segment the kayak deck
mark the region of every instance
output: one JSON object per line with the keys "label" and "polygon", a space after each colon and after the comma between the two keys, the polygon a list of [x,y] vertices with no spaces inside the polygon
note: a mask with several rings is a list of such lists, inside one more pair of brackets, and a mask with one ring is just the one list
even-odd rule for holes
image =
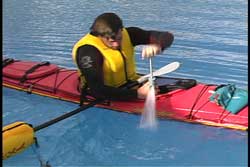
{"label": "kayak deck", "polygon": [[[237,114],[233,114],[215,103],[208,100],[211,95],[210,91],[213,91],[218,85],[199,83],[188,89],[178,89],[168,92],[160,94],[156,96],[156,113],[159,118],[165,118],[194,123],[242,130],[248,130],[248,105],[241,109]],[[78,103],[80,102],[80,93],[78,89],[79,85],[79,77],[77,71],[75,70],[63,68],[53,64],[40,63],[41,66],[37,65],[40,62],[22,61],[16,60],[3,68],[3,86],[27,92],[58,99]],[[144,110],[144,100],[131,100],[129,101],[109,101],[111,102],[95,105],[98,107],[136,114],[141,114]],[[164,80],[172,80],[175,78],[162,77],[155,79]],[[36,66],[39,66],[32,72],[27,74],[27,71]]]}

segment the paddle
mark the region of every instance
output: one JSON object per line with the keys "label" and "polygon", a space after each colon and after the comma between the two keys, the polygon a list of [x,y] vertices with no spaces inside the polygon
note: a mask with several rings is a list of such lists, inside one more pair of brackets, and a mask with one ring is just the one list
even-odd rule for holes
{"label": "paddle", "polygon": [[[82,111],[83,110],[87,109],[94,106],[95,105],[101,102],[100,100],[95,100],[86,105],[84,105],[70,112],[60,116],[35,127],[34,126],[34,131],[37,131],[49,126],[58,122],[74,115]],[[146,75],[141,77],[137,80],[138,84],[142,83],[148,80],[151,75],[151,77],[156,76],[158,76],[166,74],[171,72],[177,69],[180,65],[180,63],[179,62],[175,62],[168,64],[165,66],[153,72],[152,71],[152,64],[150,60],[151,65],[150,68],[150,73]],[[151,81],[152,83],[153,85],[153,81]],[[150,79],[153,80],[153,78]]]}

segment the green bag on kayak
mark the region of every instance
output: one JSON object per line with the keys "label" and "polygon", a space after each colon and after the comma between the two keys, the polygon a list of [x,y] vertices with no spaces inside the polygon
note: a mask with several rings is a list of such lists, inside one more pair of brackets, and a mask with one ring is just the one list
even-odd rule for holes
{"label": "green bag on kayak", "polygon": [[222,107],[227,110],[234,114],[237,114],[241,109],[247,105],[248,105],[248,91],[238,88],[236,88],[235,84],[229,84],[227,85],[222,85],[218,86],[210,97],[210,101],[215,102]]}

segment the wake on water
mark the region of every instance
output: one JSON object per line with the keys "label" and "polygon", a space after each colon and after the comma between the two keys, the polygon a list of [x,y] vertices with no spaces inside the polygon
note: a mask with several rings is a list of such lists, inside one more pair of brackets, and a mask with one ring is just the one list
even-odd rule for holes
{"label": "wake on water", "polygon": [[140,122],[140,128],[151,129],[156,129],[157,127],[156,111],[155,108],[155,89],[152,85],[146,98],[146,99],[144,107],[144,113],[143,111],[142,116]]}

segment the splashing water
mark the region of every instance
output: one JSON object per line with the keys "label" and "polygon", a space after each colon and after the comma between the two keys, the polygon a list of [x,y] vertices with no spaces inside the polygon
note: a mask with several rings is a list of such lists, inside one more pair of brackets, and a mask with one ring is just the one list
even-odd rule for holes
{"label": "splashing water", "polygon": [[144,109],[144,111],[141,118],[140,125],[139,127],[141,128],[150,129],[156,129],[157,127],[156,113],[155,106],[155,91],[154,86],[151,86],[148,94],[146,98]]}

